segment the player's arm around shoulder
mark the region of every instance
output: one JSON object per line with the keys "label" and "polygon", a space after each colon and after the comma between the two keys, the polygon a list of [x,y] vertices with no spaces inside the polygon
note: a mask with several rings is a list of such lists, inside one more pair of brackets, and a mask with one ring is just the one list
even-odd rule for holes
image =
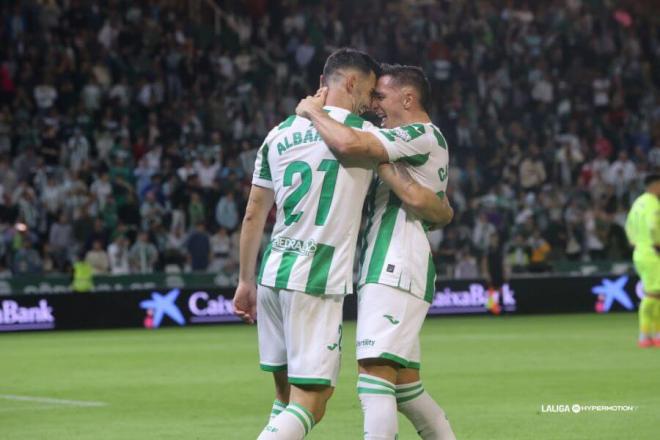
{"label": "player's arm around shoulder", "polygon": [[357,130],[335,120],[326,113],[323,109],[328,88],[319,89],[316,95],[307,97],[301,100],[296,108],[296,115],[309,119],[317,130],[328,147],[342,159],[367,160],[378,163],[389,161],[388,154],[381,142],[374,134],[366,130]]}
{"label": "player's arm around shoulder", "polygon": [[259,249],[267,217],[274,203],[274,193],[273,189],[252,184],[241,229],[239,256],[239,282],[234,296],[233,303],[235,314],[249,324],[255,323],[256,315],[256,266]]}
{"label": "player's arm around shoulder", "polygon": [[412,178],[405,165],[399,161],[395,163],[386,163],[378,165],[378,173],[380,178],[392,189],[402,202],[410,208],[413,212],[424,220],[433,224],[436,228],[445,226],[450,223],[453,218],[454,213],[445,195],[440,196],[436,194],[430,189],[420,184]]}

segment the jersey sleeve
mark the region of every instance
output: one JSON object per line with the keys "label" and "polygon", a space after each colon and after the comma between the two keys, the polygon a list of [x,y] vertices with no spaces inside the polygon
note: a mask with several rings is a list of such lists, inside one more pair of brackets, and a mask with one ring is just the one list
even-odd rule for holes
{"label": "jersey sleeve", "polygon": [[[422,124],[411,124],[404,126],[398,127],[391,129],[381,129],[373,128],[368,131],[375,135],[379,140],[387,152],[390,162],[404,160],[414,165],[420,162],[424,163],[430,153],[429,149],[431,145],[425,135],[426,131],[430,129]],[[437,130],[433,129],[439,144],[442,136]],[[441,141],[444,142],[444,137]]]}
{"label": "jersey sleeve", "polygon": [[660,203],[656,203],[654,209],[649,212],[648,222],[648,226],[650,229],[650,233],[652,241],[654,246],[660,246]]}
{"label": "jersey sleeve", "polygon": [[269,147],[268,138],[260,148],[259,148],[255,162],[254,173],[252,179],[252,184],[255,185],[270,189],[274,188],[272,180],[271,169],[268,157]]}

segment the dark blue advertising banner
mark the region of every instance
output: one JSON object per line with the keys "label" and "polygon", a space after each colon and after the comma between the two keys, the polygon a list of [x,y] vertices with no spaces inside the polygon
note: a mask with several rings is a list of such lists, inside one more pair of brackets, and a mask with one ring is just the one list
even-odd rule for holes
{"label": "dark blue advertising banner", "polygon": [[[231,300],[234,289],[210,288],[208,289],[167,289],[142,291],[46,294],[8,296],[0,298],[0,332],[35,330],[88,329],[133,327],[156,328],[167,326],[185,326],[239,322],[234,315]],[[492,313],[494,305],[499,305],[504,313],[523,314],[628,311],[636,310],[643,293],[641,284],[636,277],[622,275],[607,277],[572,277],[516,278],[497,292],[490,291],[481,280],[440,280],[429,310],[429,316],[480,314]],[[344,319],[356,319],[356,295],[350,295],[345,302]]]}
{"label": "dark blue advertising banner", "polygon": [[231,301],[232,290],[206,290],[183,291],[179,289],[158,291],[125,292],[73,293],[3,297],[0,301],[0,331],[113,328],[130,327],[157,328],[163,326],[177,326],[234,322],[241,321],[234,316]]}
{"label": "dark blue advertising banner", "polygon": [[481,280],[465,280],[439,281],[436,286],[436,291],[428,315],[481,314],[491,313],[492,307],[488,302],[502,304],[504,313],[525,314],[542,314],[588,312],[606,313],[612,311],[635,311],[644,293],[641,283],[637,277],[625,275],[606,277],[549,277],[517,278],[504,285],[497,291],[489,291],[487,285]]}

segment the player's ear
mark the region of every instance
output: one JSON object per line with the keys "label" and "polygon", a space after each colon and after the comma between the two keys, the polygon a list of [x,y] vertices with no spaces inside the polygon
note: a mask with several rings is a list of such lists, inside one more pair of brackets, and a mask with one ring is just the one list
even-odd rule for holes
{"label": "player's ear", "polygon": [[357,79],[355,75],[356,74],[348,74],[347,76],[346,74],[345,86],[347,93],[352,94],[353,91],[355,87]]}
{"label": "player's ear", "polygon": [[404,96],[404,100],[403,104],[405,109],[407,110],[410,109],[411,106],[413,101],[413,97],[411,94],[407,93]]}
{"label": "player's ear", "polygon": [[407,87],[402,89],[401,93],[402,103],[404,109],[409,110],[411,107],[414,101],[414,94],[410,88]]}
{"label": "player's ear", "polygon": [[319,88],[326,86],[325,80],[323,74],[321,74],[319,78]]}

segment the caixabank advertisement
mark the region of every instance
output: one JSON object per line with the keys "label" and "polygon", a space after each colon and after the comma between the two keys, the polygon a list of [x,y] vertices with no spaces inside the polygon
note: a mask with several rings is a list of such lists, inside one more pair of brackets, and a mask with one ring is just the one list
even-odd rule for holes
{"label": "caixabank advertisement", "polygon": [[[220,288],[198,289],[183,289],[175,288],[120,292],[66,293],[7,296],[0,297],[0,332],[137,327],[152,329],[169,326],[187,326],[241,322],[233,313],[232,298],[234,289]],[[428,311],[429,316],[492,314],[498,305],[497,313],[518,314],[584,313],[607,313],[617,311],[635,311],[644,293],[638,278],[626,275],[599,277],[535,277],[514,279],[497,290],[489,289],[483,280],[439,280]],[[350,295],[345,300],[344,319],[356,319],[356,295]]]}

